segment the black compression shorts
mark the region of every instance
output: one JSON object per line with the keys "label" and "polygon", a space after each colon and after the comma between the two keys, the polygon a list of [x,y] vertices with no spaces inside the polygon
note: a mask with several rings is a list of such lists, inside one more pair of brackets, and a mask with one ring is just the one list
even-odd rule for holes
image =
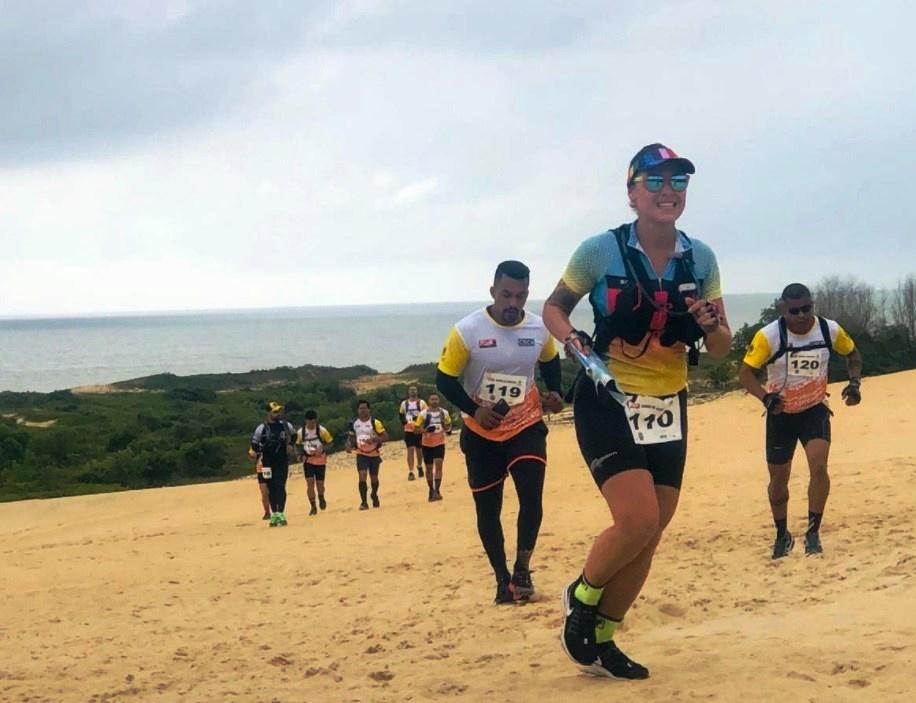
{"label": "black compression shorts", "polygon": [[612,476],[633,469],[646,469],[651,473],[654,483],[680,489],[686,460],[687,426],[686,389],[678,394],[680,409],[682,438],[676,441],[653,444],[638,444],[634,441],[626,415],[622,406],[611,399],[604,405],[598,398],[594,384],[587,376],[581,375],[576,385],[573,407],[576,433],[580,450],[599,488]]}
{"label": "black compression shorts", "polygon": [[804,447],[812,439],[822,439],[830,443],[831,437],[830,409],[825,405],[821,403],[799,413],[790,413],[768,414],[766,421],[766,458],[768,463],[779,465],[788,463],[792,460],[796,445],[800,441]]}
{"label": "black compression shorts", "polygon": [[312,478],[324,482],[326,474],[326,465],[315,465],[307,463],[304,463],[303,469],[305,478]]}
{"label": "black compression shorts", "polygon": [[520,462],[531,460],[546,464],[546,437],[548,430],[542,420],[506,440],[501,442],[489,440],[476,434],[465,426],[461,428],[460,447],[465,455],[470,489],[475,492],[485,490],[502,482],[512,467]]}
{"label": "black compression shorts", "polygon": [[357,470],[367,470],[371,475],[376,476],[378,475],[380,467],[382,461],[381,457],[373,457],[357,454],[356,460]]}
{"label": "black compression shorts", "polygon": [[422,435],[420,433],[405,431],[404,440],[405,444],[408,448],[413,447],[421,447],[421,439]]}
{"label": "black compression shorts", "polygon": [[426,446],[422,447],[422,452],[424,463],[428,466],[432,465],[433,460],[438,459],[444,459],[445,453],[445,444],[431,447]]}

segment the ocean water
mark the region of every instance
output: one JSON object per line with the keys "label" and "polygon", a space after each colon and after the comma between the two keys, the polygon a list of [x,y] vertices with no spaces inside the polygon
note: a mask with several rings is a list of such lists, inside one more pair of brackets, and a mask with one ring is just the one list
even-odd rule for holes
{"label": "ocean water", "polygon": [[[199,373],[234,372],[307,364],[342,366],[364,364],[383,372],[396,372],[411,364],[435,361],[451,326],[464,315],[484,305],[481,301],[400,305],[295,308],[112,316],[0,320],[0,390],[45,392],[77,386],[108,383],[164,372],[186,375]],[[773,301],[774,294],[745,294],[726,297],[726,307],[733,327],[757,321],[760,310]],[[577,328],[592,330],[590,307],[583,301],[572,315]],[[539,314],[542,304],[533,300],[527,308]]]}

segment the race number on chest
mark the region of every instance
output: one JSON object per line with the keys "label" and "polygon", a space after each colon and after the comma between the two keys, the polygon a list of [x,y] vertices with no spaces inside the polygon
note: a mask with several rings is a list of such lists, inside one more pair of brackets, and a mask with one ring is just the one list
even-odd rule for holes
{"label": "race number on chest", "polygon": [[819,351],[805,351],[791,352],[787,353],[789,373],[797,376],[814,377],[821,376],[824,362]]}
{"label": "race number on chest", "polygon": [[681,422],[681,410],[678,396],[662,398],[640,395],[630,395],[625,409],[631,433],[636,444],[645,445],[676,441],[682,439]]}
{"label": "race number on chest", "polygon": [[494,404],[504,399],[511,406],[518,405],[525,400],[527,389],[527,376],[486,372],[482,380],[478,393],[481,399],[490,403]]}

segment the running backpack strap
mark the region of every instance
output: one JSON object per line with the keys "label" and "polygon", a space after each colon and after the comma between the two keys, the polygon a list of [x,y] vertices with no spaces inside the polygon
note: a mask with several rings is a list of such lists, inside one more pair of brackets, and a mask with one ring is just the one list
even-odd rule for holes
{"label": "running backpack strap", "polygon": [[818,316],[818,319],[821,333],[824,340],[825,346],[829,353],[833,353],[833,345],[828,324],[825,318]]}
{"label": "running backpack strap", "polygon": [[606,273],[604,277],[606,285],[605,300],[605,307],[607,311],[607,317],[600,313],[598,308],[592,300],[595,327],[592,337],[594,344],[602,348],[607,346],[616,335],[612,329],[608,318],[614,315],[617,310],[621,294],[632,279],[627,271],[628,265],[626,241],[629,225],[625,224],[617,228],[608,230],[607,234],[613,236],[619,249],[624,270],[624,276],[611,276]]}
{"label": "running backpack strap", "polygon": [[[626,239],[628,230],[628,225],[622,225],[615,230],[612,230],[620,252],[624,266],[628,264]],[[608,314],[612,314],[616,311],[618,297],[621,292],[622,288],[618,287],[612,288],[609,284],[607,287],[607,308]]]}
{"label": "running backpack strap", "polygon": [[773,363],[786,354],[788,345],[787,330],[786,322],[784,317],[780,317],[778,323],[779,345],[775,353],[774,352],[764,365],[767,366]]}

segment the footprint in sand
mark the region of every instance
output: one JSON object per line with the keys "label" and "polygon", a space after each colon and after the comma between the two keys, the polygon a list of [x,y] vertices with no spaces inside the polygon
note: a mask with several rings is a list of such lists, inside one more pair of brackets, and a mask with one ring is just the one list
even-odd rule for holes
{"label": "footprint in sand", "polygon": [[659,612],[674,617],[684,617],[687,612],[686,608],[674,603],[664,603],[658,606]]}

